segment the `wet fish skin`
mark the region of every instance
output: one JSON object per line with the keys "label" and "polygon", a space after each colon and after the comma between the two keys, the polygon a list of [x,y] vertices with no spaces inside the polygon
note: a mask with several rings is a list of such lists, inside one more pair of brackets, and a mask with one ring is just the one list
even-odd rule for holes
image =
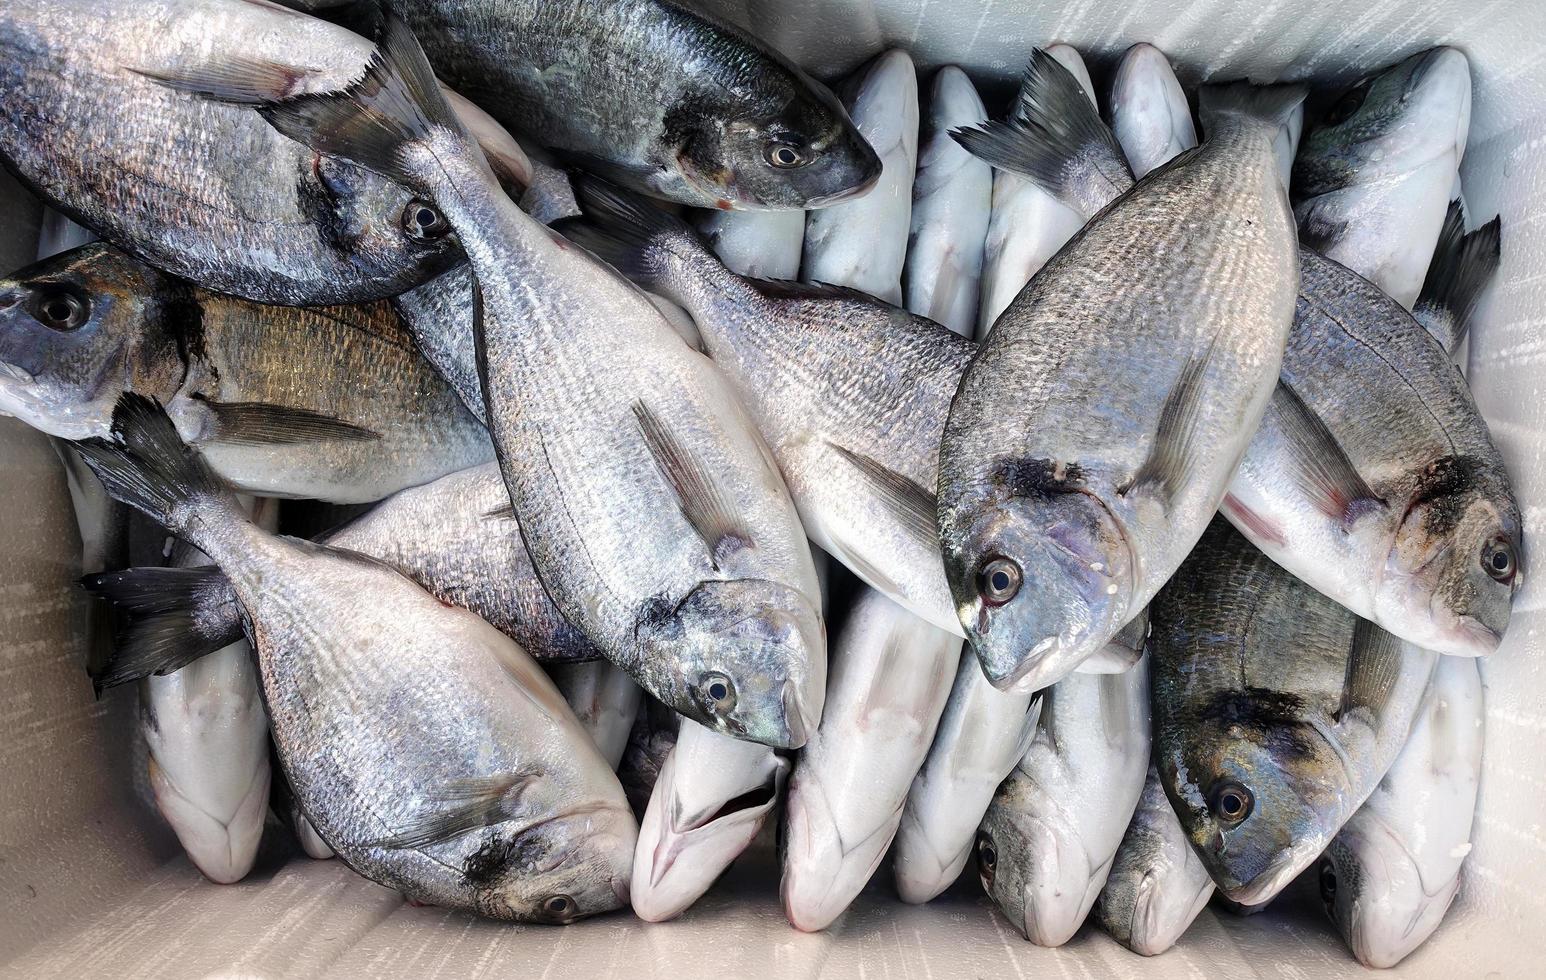
{"label": "wet fish skin", "polygon": [[1197,853],[1225,898],[1249,906],[1266,902],[1315,859],[1389,769],[1422,707],[1437,655],[1399,640],[1309,588],[1260,552],[1219,517],[1151,608],[1150,654],[1153,659],[1154,759],[1168,796]]}
{"label": "wet fish skin", "polygon": [[1034,944],[1052,947],[1063,945],[1077,932],[1102,890],[1124,834],[1141,795],[1149,759],[1149,666],[1142,660],[1124,674],[1069,675],[1047,692],[1036,734],[1026,754],[996,792],[979,829],[976,851],[980,879],[999,909]]}
{"label": "wet fish skin", "polygon": [[1352,86],[1323,118],[1307,129],[1294,164],[1292,183],[1296,215],[1304,244],[1366,277],[1409,311],[1417,297],[1443,222],[1449,195],[1466,147],[1471,109],[1471,79],[1468,58],[1457,48],[1439,47],[1418,53]]}
{"label": "wet fish skin", "polygon": [[50,434],[71,440],[107,434],[116,397],[126,389],[152,395],[167,405],[182,433],[205,453],[222,476],[249,492],[347,502],[366,502],[493,458],[488,435],[418,352],[387,304],[320,308],[271,307],[193,287],[160,272],[101,242],[66,252],[0,280],[0,409]]}
{"label": "wet fish skin", "polygon": [[803,212],[713,211],[704,217],[699,227],[705,240],[728,268],[738,274],[754,278],[793,280],[799,276],[806,218]]}
{"label": "wet fish skin", "polygon": [[616,771],[624,753],[642,698],[642,692],[625,672],[603,659],[580,662],[546,664],[545,669],[608,764]]}
{"label": "wet fish skin", "polygon": [[987,118],[985,107],[967,75],[955,66],[945,66],[935,73],[913,190],[910,239],[904,272],[907,309],[932,319],[969,338],[976,324],[985,239],[991,212],[993,177],[991,168],[961,147],[948,135],[952,128],[980,123]]}
{"label": "wet fish skin", "polygon": [[[786,59],[738,29],[669,0],[627,0],[603,4],[554,3],[547,0],[414,0],[398,5],[442,77],[513,130],[534,134],[542,143],[611,178],[660,197],[703,208],[792,209],[821,206],[865,189],[880,171],[879,162],[833,95]],[[794,167],[775,167],[770,155],[793,150]]]}
{"label": "wet fish skin", "polygon": [[1470,850],[1483,753],[1483,690],[1476,661],[1466,658],[1440,657],[1427,707],[1413,724],[1407,743],[1373,794],[1347,822],[1319,861],[1318,877],[1325,909],[1360,963],[1373,968],[1392,968],[1434,934],[1459,891],[1461,867]]}
{"label": "wet fish skin", "polygon": [[631,730],[618,773],[633,811],[642,821],[655,784],[677,739],[681,720],[681,716],[647,695]]}
{"label": "wet fish skin", "polygon": [[1109,106],[1112,129],[1137,179],[1198,143],[1187,98],[1165,54],[1151,44],[1139,43],[1129,48],[1122,58],[1112,83]]}

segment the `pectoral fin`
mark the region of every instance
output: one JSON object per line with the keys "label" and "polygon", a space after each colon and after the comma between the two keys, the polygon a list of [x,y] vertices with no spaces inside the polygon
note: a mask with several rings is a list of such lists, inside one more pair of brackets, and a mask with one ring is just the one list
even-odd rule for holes
{"label": "pectoral fin", "polygon": [[401,826],[395,832],[365,845],[394,849],[415,849],[442,843],[468,832],[514,819],[521,795],[536,777],[535,773],[518,772],[486,777],[474,777],[450,781],[426,798],[420,812]]}
{"label": "pectoral fin", "polygon": [[862,474],[884,508],[909,534],[932,549],[937,549],[937,499],[935,494],[917,482],[890,469],[872,458],[848,449],[835,443],[828,442],[829,446],[839,454]]}
{"label": "pectoral fin", "polygon": [[257,402],[222,402],[200,395],[193,395],[194,399],[208,408],[213,418],[214,441],[238,445],[293,445],[305,443],[330,441],[363,442],[379,440],[381,434],[368,428],[308,409]]}
{"label": "pectoral fin", "polygon": [[717,570],[721,561],[734,551],[752,544],[751,536],[738,526],[731,504],[710,473],[706,471],[690,449],[681,443],[658,416],[642,400],[633,403],[633,412],[648,449],[662,477],[673,491],[681,512],[707,547],[713,565]]}
{"label": "pectoral fin", "polygon": [[1358,472],[1323,420],[1310,408],[1288,382],[1281,379],[1274,391],[1269,409],[1276,417],[1286,440],[1292,463],[1291,478],[1318,510],[1348,527],[1370,508],[1385,505]]}
{"label": "pectoral fin", "polygon": [[1196,451],[1195,442],[1204,390],[1203,381],[1212,351],[1211,343],[1206,351],[1189,359],[1163,404],[1154,440],[1147,457],[1131,480],[1117,491],[1124,496],[1143,491],[1152,491],[1160,495],[1167,507],[1185,484],[1191,471]]}

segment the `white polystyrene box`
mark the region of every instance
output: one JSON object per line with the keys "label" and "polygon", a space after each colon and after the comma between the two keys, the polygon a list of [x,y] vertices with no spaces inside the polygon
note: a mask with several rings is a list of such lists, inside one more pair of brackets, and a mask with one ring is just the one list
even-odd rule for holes
{"label": "white polystyrene box", "polygon": [[[82,668],[90,606],[71,586],[79,571],[78,542],[61,467],[45,439],[9,419],[0,422],[0,770],[0,974],[19,976],[224,977],[312,976],[729,978],[865,975],[902,978],[1180,976],[1317,978],[1362,973],[1313,902],[1289,893],[1274,910],[1247,920],[1206,911],[1176,949],[1154,960],[1139,959],[1090,928],[1062,950],[1042,950],[1023,941],[969,881],[929,907],[899,905],[884,874],[830,931],[806,936],[787,927],[776,904],[776,871],[765,854],[743,863],[682,921],[649,926],[622,913],[564,928],[510,926],[402,904],[398,896],[330,862],[266,860],[239,886],[203,882],[155,815],[136,796],[132,698],[124,691],[97,703]],[[1006,92],[1032,45],[1068,41],[1101,71],[1132,42],[1150,41],[1172,56],[1185,83],[1243,76],[1343,82],[1438,42],[1460,46],[1473,62],[1475,108],[1462,178],[1473,216],[1504,216],[1503,270],[1479,314],[1468,357],[1472,387],[1508,462],[1526,516],[1526,575],[1506,644],[1485,663],[1487,748],[1474,850],[1450,921],[1393,974],[1442,978],[1546,976],[1546,597],[1536,576],[1545,574],[1546,489],[1546,2],[1538,0],[896,0],[704,0],[825,77],[845,72],[888,45],[906,46],[924,70],[959,62],[992,91]],[[0,176],[0,261],[8,271],[31,258],[38,208],[8,177]]]}

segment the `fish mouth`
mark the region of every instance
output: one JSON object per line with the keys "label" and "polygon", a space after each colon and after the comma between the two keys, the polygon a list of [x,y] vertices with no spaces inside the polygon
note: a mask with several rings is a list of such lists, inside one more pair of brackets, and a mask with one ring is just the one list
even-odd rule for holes
{"label": "fish mouth", "polygon": [[878,185],[882,175],[882,170],[878,171],[862,183],[853,187],[827,195],[818,196],[808,199],[805,205],[806,209],[820,209],[855,200],[866,195]]}
{"label": "fish mouth", "polygon": [[1319,856],[1325,848],[1326,840],[1319,834],[1300,840],[1278,852],[1269,866],[1247,883],[1220,889],[1228,899],[1245,906],[1260,905],[1272,899]]}
{"label": "fish mouth", "polygon": [[818,932],[827,928],[844,912],[874,874],[889,847],[901,819],[902,806],[852,846],[844,843],[823,791],[807,786],[791,785],[786,802],[787,833],[783,876],[780,883],[781,903],[787,920],[800,932]]}

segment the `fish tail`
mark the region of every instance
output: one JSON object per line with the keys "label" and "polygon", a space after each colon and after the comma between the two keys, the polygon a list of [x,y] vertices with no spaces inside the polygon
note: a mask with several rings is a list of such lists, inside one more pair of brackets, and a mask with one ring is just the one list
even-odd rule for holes
{"label": "fish tail", "polygon": [[611,265],[642,288],[660,293],[686,307],[672,286],[678,260],[694,261],[713,256],[696,231],[680,218],[634,195],[598,178],[583,177],[575,180],[574,189],[583,215],[554,223],[557,230]]}
{"label": "fish tail", "polygon": [[1496,274],[1501,258],[1501,218],[1497,217],[1469,234],[1464,232],[1462,209],[1458,201],[1452,201],[1433,257],[1413,312],[1415,317],[1453,354],[1469,332],[1471,318],[1481,294]]}
{"label": "fish tail", "polygon": [[1304,100],[1308,90],[1301,84],[1259,85],[1243,80],[1230,83],[1203,86],[1199,94],[1199,114],[1204,130],[1210,138],[1223,130],[1259,125],[1275,130],[1285,125]]}
{"label": "fish tail", "polygon": [[235,595],[225,574],[212,565],[193,568],[136,568],[85,576],[80,583],[89,592],[108,601],[126,616],[109,661],[91,673],[96,692],[148,676],[167,674],[241,639],[243,632]]}

